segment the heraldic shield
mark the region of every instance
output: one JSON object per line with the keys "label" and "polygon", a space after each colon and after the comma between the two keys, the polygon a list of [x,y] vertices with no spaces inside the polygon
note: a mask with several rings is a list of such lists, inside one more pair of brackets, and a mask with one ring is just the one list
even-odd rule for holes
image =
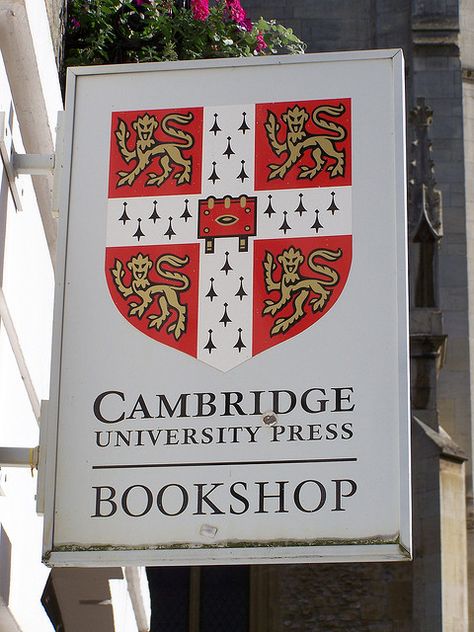
{"label": "heraldic shield", "polygon": [[271,347],[286,342],[326,316],[340,296],[348,278],[352,258],[351,147],[351,99],[336,99],[118,112],[112,113],[105,274],[112,301],[125,319],[142,334],[192,356],[225,372]]}

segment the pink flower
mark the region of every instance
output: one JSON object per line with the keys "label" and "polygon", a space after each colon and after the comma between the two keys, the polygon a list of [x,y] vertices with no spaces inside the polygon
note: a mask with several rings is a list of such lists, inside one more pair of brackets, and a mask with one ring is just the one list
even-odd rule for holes
{"label": "pink flower", "polygon": [[247,17],[246,17],[241,26],[247,31],[249,32],[252,31],[253,25],[251,20]]}
{"label": "pink flower", "polygon": [[257,40],[255,50],[256,54],[261,52],[267,48],[267,45],[264,39],[263,35],[261,31],[259,31],[257,35]]}
{"label": "pink flower", "polygon": [[209,15],[209,4],[208,0],[191,0],[191,7],[194,19],[201,21],[205,21]]}
{"label": "pink flower", "polygon": [[226,0],[226,8],[229,14],[231,20],[238,25],[243,27],[247,29],[247,17],[245,11],[241,5],[239,0]]}
{"label": "pink flower", "polygon": [[79,19],[78,21],[75,17],[71,18],[70,23],[73,30],[75,30],[79,29],[81,25],[80,24]]}

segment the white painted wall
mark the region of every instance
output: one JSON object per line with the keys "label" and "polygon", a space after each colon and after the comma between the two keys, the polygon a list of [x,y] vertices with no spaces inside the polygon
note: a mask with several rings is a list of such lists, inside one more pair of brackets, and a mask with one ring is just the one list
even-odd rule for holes
{"label": "white painted wall", "polygon": [[[55,247],[57,227],[52,208],[52,177],[42,176],[33,181],[29,175],[13,179],[18,196],[14,198],[4,162],[0,157],[0,447],[33,447],[39,444],[40,403],[49,397],[49,384],[53,304]],[[49,154],[54,152],[57,115],[62,106],[58,77],[44,0],[0,0],[0,112],[5,112],[6,145],[12,138],[15,152]],[[25,468],[0,468],[0,632],[51,632],[53,628],[41,604],[41,598],[49,571],[41,562],[43,519],[36,514],[37,473]],[[147,630],[150,613],[147,584],[144,569],[127,569],[123,579],[111,581],[111,593],[116,632],[142,632]],[[0,129],[0,143],[5,131]]]}
{"label": "white painted wall", "polygon": [[[20,194],[21,209],[16,208],[2,161],[0,165],[0,224],[5,235],[0,234],[0,259],[3,263],[0,292],[0,446],[30,447],[38,444],[38,402],[48,396],[49,361],[50,353],[54,280],[51,261],[31,178],[24,176],[17,179],[17,188]],[[2,609],[8,609],[22,631],[49,632],[53,629],[40,601],[49,570],[41,564],[42,519],[36,515],[35,497],[36,491],[36,476],[27,469],[2,468],[0,482],[4,495],[0,497],[0,523],[11,544],[11,568],[2,568]],[[12,97],[3,58],[0,58],[0,111],[7,111],[16,151],[24,153],[20,129],[16,119]],[[0,630],[16,629],[10,617]],[[4,536],[0,542],[0,549],[7,546]]]}
{"label": "white painted wall", "polygon": [[122,567],[125,580],[121,579],[111,579],[109,582],[113,611],[115,632],[147,632],[150,619],[150,604],[148,588],[144,567]]}

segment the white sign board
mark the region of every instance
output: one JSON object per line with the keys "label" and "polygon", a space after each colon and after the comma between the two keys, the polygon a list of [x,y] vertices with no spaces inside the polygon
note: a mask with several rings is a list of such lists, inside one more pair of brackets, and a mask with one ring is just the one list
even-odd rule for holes
{"label": "white sign board", "polygon": [[401,559],[410,556],[410,513],[403,59],[399,50],[358,53],[73,69],[69,72],[59,261],[64,267],[58,281],[53,372],[46,449],[46,497],[45,562],[54,565],[188,564]]}

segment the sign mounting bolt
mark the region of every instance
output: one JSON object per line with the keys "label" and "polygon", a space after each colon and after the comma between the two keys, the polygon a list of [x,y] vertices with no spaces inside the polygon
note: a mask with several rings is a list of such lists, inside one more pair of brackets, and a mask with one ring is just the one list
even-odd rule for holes
{"label": "sign mounting bolt", "polygon": [[276,414],[272,411],[266,411],[262,416],[262,421],[264,425],[271,426],[276,425],[278,421],[278,418]]}

